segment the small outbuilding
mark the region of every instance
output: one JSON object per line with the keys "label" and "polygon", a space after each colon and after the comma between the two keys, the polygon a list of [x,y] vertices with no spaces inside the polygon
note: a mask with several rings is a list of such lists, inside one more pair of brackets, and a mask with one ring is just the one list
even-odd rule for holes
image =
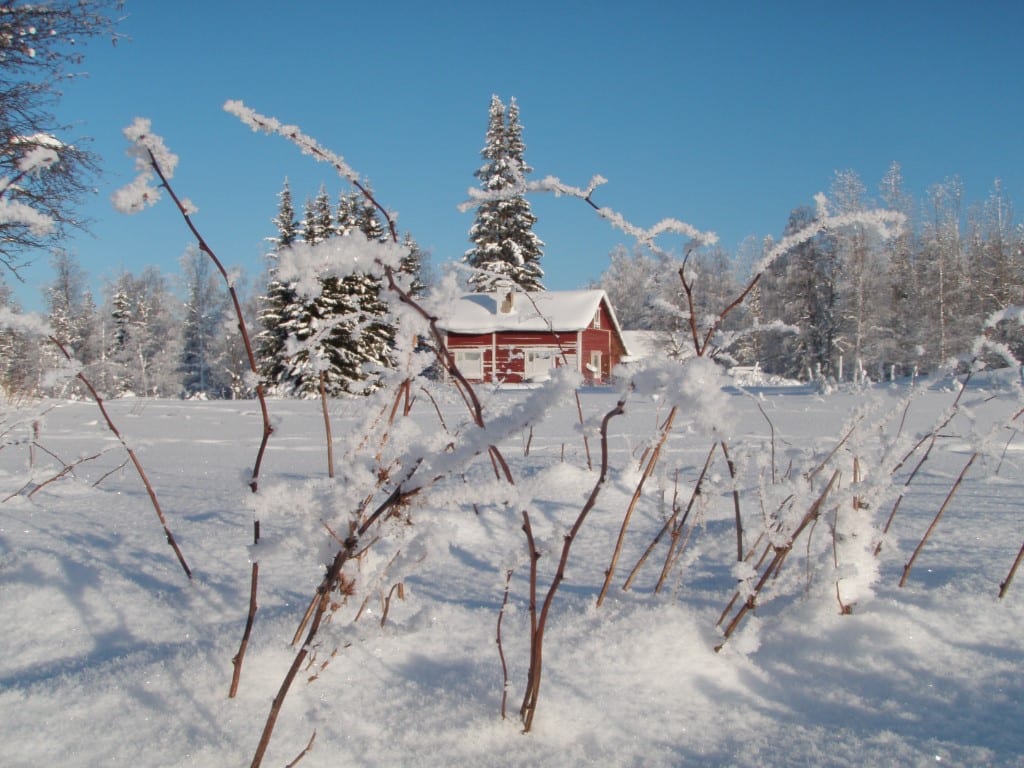
{"label": "small outbuilding", "polygon": [[595,384],[609,382],[613,369],[628,352],[622,332],[606,294],[603,290],[542,291],[526,292],[505,283],[492,292],[466,294],[458,299],[437,325],[445,332],[448,349],[462,375],[472,382],[521,383],[541,381],[549,377],[551,369],[565,365],[581,373],[587,382]]}

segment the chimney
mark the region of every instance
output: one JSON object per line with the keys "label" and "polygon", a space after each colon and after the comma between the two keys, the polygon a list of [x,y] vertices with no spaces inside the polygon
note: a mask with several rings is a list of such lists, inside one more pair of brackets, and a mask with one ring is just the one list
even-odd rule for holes
{"label": "chimney", "polygon": [[500,314],[509,314],[513,312],[514,308],[514,304],[515,284],[510,281],[503,280],[495,283],[494,288],[496,295],[496,299],[499,295],[501,298],[498,310]]}

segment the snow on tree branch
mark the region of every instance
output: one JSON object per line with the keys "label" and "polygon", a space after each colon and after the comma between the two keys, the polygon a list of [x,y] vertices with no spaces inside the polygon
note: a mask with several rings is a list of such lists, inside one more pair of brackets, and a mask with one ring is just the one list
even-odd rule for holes
{"label": "snow on tree branch", "polygon": [[52,335],[54,331],[50,324],[40,314],[15,312],[8,307],[0,307],[0,329],[8,330],[42,336]]}
{"label": "snow on tree branch", "polygon": [[36,236],[44,236],[49,234],[56,228],[53,218],[20,201],[9,199],[12,194],[17,194],[19,190],[19,181],[27,176],[41,173],[59,162],[59,157],[56,147],[61,146],[60,142],[52,137],[39,135],[12,140],[11,144],[24,144],[30,147],[17,163],[18,172],[13,179],[4,178],[0,179],[0,225],[12,224],[25,226]]}
{"label": "snow on tree branch", "polygon": [[768,252],[754,267],[753,274],[758,275],[764,272],[776,260],[787,252],[825,231],[840,229],[858,224],[874,228],[883,239],[891,239],[900,233],[906,221],[905,215],[896,211],[881,209],[858,211],[836,215],[830,215],[827,197],[822,193],[818,193],[815,197],[817,216],[810,224],[780,240]]}

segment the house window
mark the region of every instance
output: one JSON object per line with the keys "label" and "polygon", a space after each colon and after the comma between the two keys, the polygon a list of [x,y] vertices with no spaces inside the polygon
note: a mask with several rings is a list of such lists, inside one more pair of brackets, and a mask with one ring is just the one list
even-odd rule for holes
{"label": "house window", "polygon": [[592,324],[592,328],[599,329],[602,327],[601,320],[601,311],[600,306],[595,313]]}
{"label": "house window", "polygon": [[550,370],[556,366],[555,352],[551,350],[527,350],[525,354],[525,375],[528,380],[547,380],[550,376]]}
{"label": "house window", "polygon": [[479,349],[454,349],[455,364],[459,371],[468,379],[483,380],[483,351]]}

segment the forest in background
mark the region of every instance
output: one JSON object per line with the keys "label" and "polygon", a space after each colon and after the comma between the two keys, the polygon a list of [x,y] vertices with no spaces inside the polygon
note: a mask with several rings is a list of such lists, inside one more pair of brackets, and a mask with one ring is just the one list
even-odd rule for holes
{"label": "forest in background", "polygon": [[[986,325],[1021,358],[1024,345],[1018,317],[993,315],[1024,301],[1024,231],[997,179],[986,198],[970,203],[958,178],[933,185],[921,201],[904,191],[899,165],[893,164],[874,199],[855,172],[837,172],[828,195],[838,214],[882,205],[905,214],[908,224],[897,238],[884,239],[863,224],[820,234],[773,261],[742,307],[728,318],[714,346],[722,364],[756,365],[767,373],[805,381],[875,381],[927,373],[957,357],[971,355],[975,338]],[[253,395],[244,352],[221,280],[195,246],[182,255],[180,272],[172,276],[150,267],[109,280],[98,298],[88,288],[90,280],[71,254],[59,251],[52,257],[53,281],[43,289],[48,323],[103,394],[172,397],[243,398]],[[716,246],[698,248],[687,254],[653,254],[647,250],[617,248],[597,285],[607,291],[623,329],[650,331],[666,356],[687,355],[687,313],[679,270],[693,281],[696,313],[714,316],[747,284],[751,267],[775,244],[770,237],[761,243],[750,238],[736,255]],[[381,222],[352,195],[342,195],[334,208],[323,189],[307,200],[301,219],[291,212],[291,191],[285,186],[280,196],[266,272],[247,284],[238,281],[251,327],[259,329],[260,365],[272,392],[281,396],[317,394],[302,372],[309,362],[288,356],[286,336],[307,334],[316,311],[287,306],[287,288],[274,278],[274,250],[305,238],[312,242],[358,229],[369,239],[385,238]],[[47,373],[61,366],[61,353],[46,340],[12,327],[0,331],[0,387],[10,396],[75,396],[74,381],[53,382]],[[348,286],[347,294],[361,291],[372,312],[377,349],[375,361],[341,378],[331,394],[358,393],[372,386],[374,366],[387,366],[387,308],[375,298],[380,289],[361,279]],[[414,258],[408,266],[419,292],[433,282],[426,257],[407,234]],[[782,237],[808,224],[816,215],[813,207],[794,208]],[[19,313],[8,286],[0,284],[0,306]]]}

